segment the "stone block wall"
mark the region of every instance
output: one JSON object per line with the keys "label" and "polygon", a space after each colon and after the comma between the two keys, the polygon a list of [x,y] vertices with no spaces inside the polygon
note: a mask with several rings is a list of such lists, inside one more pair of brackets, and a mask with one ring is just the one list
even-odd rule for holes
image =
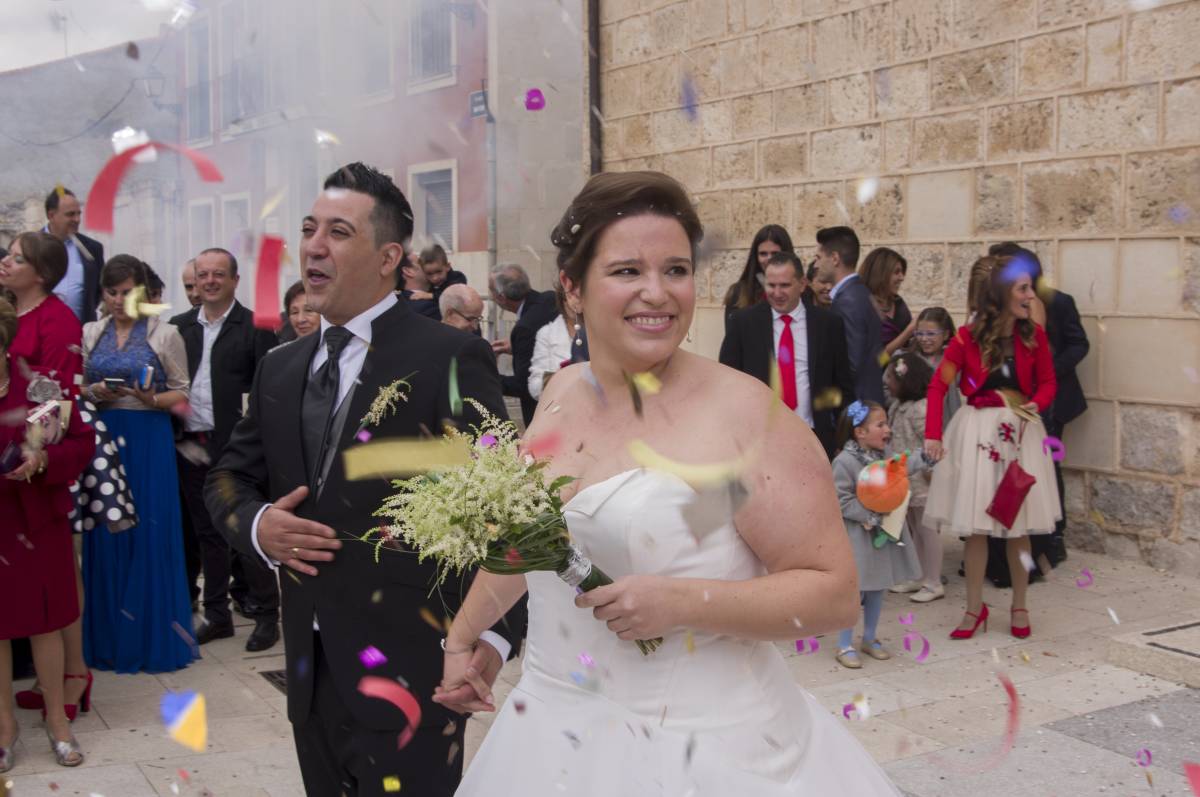
{"label": "stone block wall", "polygon": [[[944,304],[961,324],[965,314],[965,274],[991,242],[1015,239],[1037,251],[1050,277],[1078,303],[1093,348],[1078,370],[1091,406],[1065,433],[1070,544],[1148,561],[1157,567],[1200,572],[1200,47],[1200,0],[600,0],[605,167],[612,170],[659,169],[678,177],[693,192],[711,240],[696,289],[700,305],[688,346],[715,357],[723,332],[719,301],[741,271],[752,235],[765,222],[784,224],[805,257],[812,255],[817,228],[842,223],[856,226],[866,247],[889,244],[907,256],[910,271],[902,293],[913,308]],[[684,109],[684,84],[695,90],[697,107]],[[873,197],[860,201],[865,180],[876,181]]]}

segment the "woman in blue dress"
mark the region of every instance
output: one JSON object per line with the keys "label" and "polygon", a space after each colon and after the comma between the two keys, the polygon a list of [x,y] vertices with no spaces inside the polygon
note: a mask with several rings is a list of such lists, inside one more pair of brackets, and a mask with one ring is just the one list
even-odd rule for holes
{"label": "woman in blue dress", "polygon": [[144,263],[129,255],[117,255],[105,264],[100,277],[105,316],[84,327],[85,395],[99,406],[98,428],[105,428],[118,444],[137,511],[138,524],[120,533],[93,532],[84,537],[83,576],[85,585],[84,652],[90,667],[124,673],[173,671],[185,667],[196,657],[185,569],[173,434],[169,411],[187,401],[189,384],[185,345],[175,327],[159,318],[139,314],[136,299],[127,308],[127,299],[146,282]]}

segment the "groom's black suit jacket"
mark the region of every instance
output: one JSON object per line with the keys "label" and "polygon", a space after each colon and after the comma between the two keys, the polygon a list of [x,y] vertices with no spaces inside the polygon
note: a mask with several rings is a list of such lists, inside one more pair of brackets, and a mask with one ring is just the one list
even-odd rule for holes
{"label": "groom's black suit jacket", "polygon": [[[402,730],[408,725],[403,713],[384,700],[365,697],[356,690],[363,675],[402,678],[422,706],[421,729],[439,733],[452,715],[429,699],[442,676],[441,633],[423,618],[425,607],[439,620],[459,607],[466,584],[452,576],[439,591],[433,590],[435,566],[431,559],[419,564],[414,551],[381,548],[377,562],[374,544],[356,540],[380,523],[372,514],[394,490],[386,478],[346,481],[342,452],[357,445],[360,422],[381,388],[406,377],[413,389],[393,414],[368,429],[375,440],[419,437],[426,431],[438,434],[451,415],[448,368],[455,358],[460,395],[476,399],[496,416],[505,417],[499,377],[491,350],[485,340],[416,314],[401,301],[373,321],[371,345],[354,390],[344,399],[351,402],[324,488],[318,497],[310,484],[302,446],[301,403],[321,333],[313,334],[273,349],[261,361],[252,387],[247,414],[237,425],[206,486],[206,502],[214,521],[239,551],[255,556],[250,530],[260,508],[303,485],[310,485],[310,497],[296,509],[296,514],[336,529],[343,544],[330,563],[316,563],[319,574],[312,578],[281,567],[280,574],[287,667],[289,720],[298,725],[309,719],[313,694],[314,614],[319,622],[321,645],[342,703],[362,726],[376,730]],[[525,627],[523,602],[494,629],[518,649]],[[386,664],[367,670],[358,653],[373,645],[387,656]],[[479,421],[466,403],[464,423]]]}

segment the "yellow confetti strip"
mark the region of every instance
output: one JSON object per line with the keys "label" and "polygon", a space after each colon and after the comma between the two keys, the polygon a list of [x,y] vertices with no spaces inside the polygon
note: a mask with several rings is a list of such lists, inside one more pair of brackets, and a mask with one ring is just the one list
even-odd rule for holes
{"label": "yellow confetti strip", "polygon": [[628,443],[628,449],[635,462],[644,467],[672,474],[697,489],[722,485],[735,479],[745,470],[748,464],[747,456],[743,456],[727,462],[702,465],[694,465],[682,463],[672,460],[656,452],[644,441],[637,439]]}
{"label": "yellow confetti strip", "polygon": [[124,300],[124,313],[132,319],[136,319],[146,316],[156,316],[160,315],[171,307],[169,304],[158,304],[146,302],[146,287],[138,285],[133,288]]}
{"label": "yellow confetti strip", "polygon": [[352,481],[376,477],[390,478],[407,476],[467,464],[471,460],[470,448],[465,440],[434,439],[430,440],[388,440],[370,443],[349,449],[343,455],[347,479]]}
{"label": "yellow confetti strip", "polygon": [[196,752],[204,752],[207,744],[207,729],[206,702],[203,694],[197,694],[194,700],[185,712],[170,725],[169,734],[176,742]]}
{"label": "yellow confetti strip", "polygon": [[881,351],[878,357],[878,362],[881,368],[885,368],[891,360],[891,356],[885,351]]}
{"label": "yellow confetti strip", "polygon": [[66,189],[64,185],[58,182],[55,186],[55,191],[60,200],[62,198],[65,196]]}
{"label": "yellow confetti strip", "polygon": [[653,373],[647,372],[643,372],[634,375],[632,378],[634,384],[640,392],[649,395],[656,395],[662,390],[662,383]]}
{"label": "yellow confetti strip", "polygon": [[841,406],[843,397],[842,392],[836,387],[829,387],[816,396],[813,400],[813,410],[819,410],[833,409]]}
{"label": "yellow confetti strip", "polygon": [[384,777],[382,783],[384,791],[388,793],[393,793],[401,791],[401,780],[396,776],[390,775]]}
{"label": "yellow confetti strip", "polygon": [[440,634],[443,630],[442,623],[438,620],[431,610],[426,607],[419,607],[419,614],[422,620],[432,627]]}
{"label": "yellow confetti strip", "polygon": [[695,644],[693,632],[690,629],[686,631],[685,638],[685,645],[688,653],[692,655],[695,651]]}
{"label": "yellow confetti strip", "polygon": [[1021,650],[1020,655],[1025,663],[1030,663],[1031,659],[1029,655],[1025,652]]}
{"label": "yellow confetti strip", "polygon": [[282,188],[265,201],[260,214],[259,220],[264,221],[280,204],[286,195],[286,188]]}

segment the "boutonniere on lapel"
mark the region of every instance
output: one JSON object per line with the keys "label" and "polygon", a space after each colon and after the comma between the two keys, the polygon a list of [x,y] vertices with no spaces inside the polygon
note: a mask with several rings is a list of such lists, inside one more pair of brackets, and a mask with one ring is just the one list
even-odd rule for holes
{"label": "boutonniere on lapel", "polygon": [[401,402],[406,402],[412,387],[409,380],[415,373],[394,381],[382,387],[372,402],[367,412],[360,421],[357,437],[369,439],[369,433],[365,431],[368,426],[379,426],[385,418],[395,413]]}

